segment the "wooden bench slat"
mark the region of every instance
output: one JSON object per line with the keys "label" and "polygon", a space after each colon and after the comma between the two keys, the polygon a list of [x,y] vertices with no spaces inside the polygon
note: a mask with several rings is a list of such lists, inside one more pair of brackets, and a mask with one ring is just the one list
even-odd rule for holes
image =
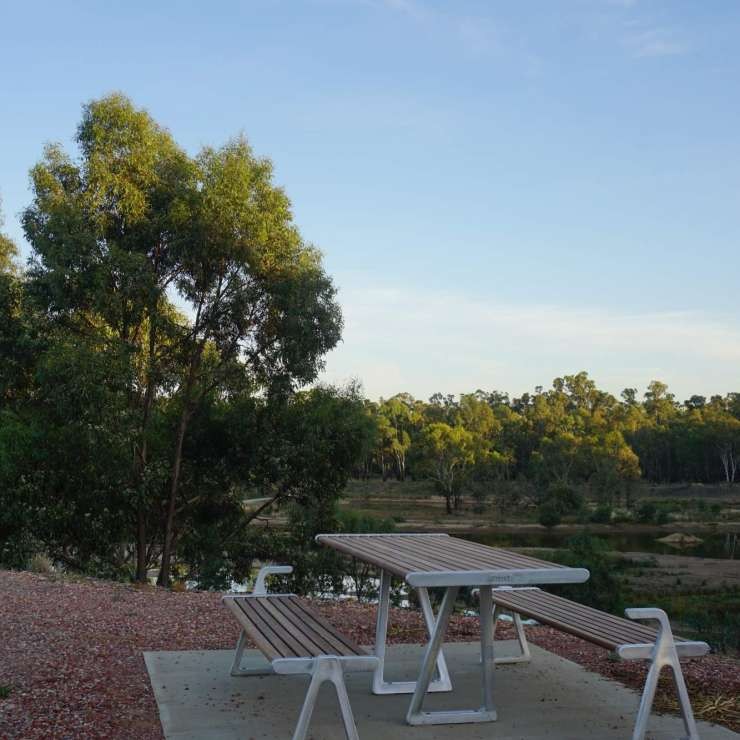
{"label": "wooden bench slat", "polygon": [[304,604],[296,597],[291,597],[291,602],[312,627],[315,631],[320,631],[326,639],[336,645],[339,654],[348,655],[367,656],[368,652],[339,631],[329,622]]}
{"label": "wooden bench slat", "polygon": [[504,608],[513,610],[556,628],[600,645],[614,651],[619,645],[638,643],[653,643],[658,633],[649,627],[614,616],[538,589],[504,590],[494,591],[493,596],[494,601]]}
{"label": "wooden bench slat", "polygon": [[528,606],[544,615],[548,614],[565,622],[587,627],[593,631],[602,633],[613,637],[617,644],[631,643],[637,641],[654,640],[657,633],[650,628],[594,609],[560,597],[542,591],[536,592],[531,591],[528,595],[524,593],[515,599],[517,603]]}
{"label": "wooden bench slat", "polygon": [[284,657],[294,657],[290,649],[270,627],[254,610],[245,599],[233,599],[232,602],[235,606],[245,631],[267,658],[271,660]]}
{"label": "wooden bench slat", "polygon": [[338,638],[339,633],[333,634],[330,625],[310,610],[303,610],[297,598],[293,597],[288,599],[274,599],[274,607],[278,614],[278,618],[283,618],[300,632],[308,643],[316,647],[318,654],[350,655],[365,654],[360,648],[356,652],[352,645]]}
{"label": "wooden bench slat", "polygon": [[225,601],[232,603],[245,631],[262,653],[269,659],[301,657],[316,657],[324,655],[351,656],[366,656],[367,652],[340,633],[317,613],[304,605],[293,595],[266,595],[262,596],[241,596],[225,597]]}
{"label": "wooden bench slat", "polygon": [[306,638],[298,628],[287,620],[276,610],[269,597],[256,597],[249,601],[256,612],[260,613],[266,623],[270,624],[274,632],[278,633],[283,641],[288,645],[295,656],[314,656],[323,654],[322,649],[314,643]]}
{"label": "wooden bench slat", "polygon": [[281,599],[268,599],[265,605],[274,615],[276,620],[292,625],[301,635],[301,639],[312,654],[328,654],[337,652],[336,648],[329,642],[325,638],[322,634],[301,620],[301,616],[297,614],[291,602]]}
{"label": "wooden bench slat", "polygon": [[534,604],[536,608],[548,608],[569,618],[567,621],[574,621],[576,617],[593,625],[613,633],[615,637],[620,636],[626,641],[634,642],[636,637],[643,641],[654,641],[656,634],[656,630],[642,624],[622,618],[541,590],[527,592],[523,590],[513,597],[516,602]]}
{"label": "wooden bench slat", "polygon": [[656,635],[655,631],[600,612],[593,610],[582,609],[580,605],[565,599],[541,592],[530,593],[527,597],[510,600],[511,607],[527,613],[540,621],[555,620],[561,625],[570,625],[574,628],[587,631],[591,634],[599,635],[616,645],[621,644],[654,640]]}

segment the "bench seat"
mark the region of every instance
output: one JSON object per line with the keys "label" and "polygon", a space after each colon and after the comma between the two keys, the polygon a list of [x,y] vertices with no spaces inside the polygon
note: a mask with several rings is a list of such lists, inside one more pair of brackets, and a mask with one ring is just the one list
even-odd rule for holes
{"label": "bench seat", "polygon": [[244,625],[245,631],[265,657],[271,661],[281,658],[315,657],[323,655],[348,656],[368,656],[367,652],[340,633],[318,614],[303,604],[295,595],[235,596],[224,596],[224,602]]}
{"label": "bench seat", "polygon": [[654,644],[657,636],[657,630],[630,620],[624,619],[535,588],[495,589],[493,596],[494,603],[505,610],[516,612],[523,616],[571,634],[615,652],[622,644],[649,643]]}
{"label": "bench seat", "polygon": [[[623,660],[645,659],[651,661],[632,737],[639,740],[644,738],[660,671],[665,666],[669,666],[672,670],[688,740],[698,740],[698,734],[679,660],[682,657],[699,657],[710,651],[706,642],[684,640],[673,635],[667,615],[662,610],[653,608],[626,609],[627,620],[533,587],[514,588],[501,587],[493,589],[494,619],[494,634],[498,615],[503,611],[513,614],[517,636],[521,649],[521,655],[508,658],[496,658],[495,663],[529,662],[531,656],[520,617],[527,617],[615,652]],[[631,620],[654,620],[658,625],[657,629]]]}
{"label": "bench seat", "polygon": [[[251,594],[227,594],[222,599],[242,627],[231,671],[231,676],[262,675],[266,673],[291,674],[309,674],[311,679],[292,740],[304,740],[307,736],[309,724],[321,684],[328,680],[334,685],[338,698],[346,736],[350,740],[359,740],[344,679],[344,672],[374,671],[378,664],[378,658],[370,654],[336,629],[325,619],[292,594],[268,594],[265,585],[266,576],[275,573],[288,573],[292,571],[291,566],[267,566],[260,571],[255,589]],[[266,667],[244,669],[241,664],[247,639],[251,639],[270,664]]]}

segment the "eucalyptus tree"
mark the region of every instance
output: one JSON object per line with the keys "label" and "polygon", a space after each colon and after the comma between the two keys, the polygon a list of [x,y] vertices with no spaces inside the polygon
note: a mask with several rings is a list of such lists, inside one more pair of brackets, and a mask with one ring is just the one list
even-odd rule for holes
{"label": "eucalyptus tree", "polygon": [[2,208],[2,200],[0,197],[0,272],[5,274],[15,272],[15,261],[18,256],[18,250],[16,245],[12,239],[2,231],[4,224],[4,218]]}
{"label": "eucalyptus tree", "polygon": [[434,422],[425,427],[421,440],[421,469],[436,485],[445,500],[446,512],[450,514],[459,507],[461,489],[471,468],[475,463],[480,450],[474,434],[460,425],[451,426],[442,422]]}
{"label": "eucalyptus tree", "polygon": [[305,244],[292,220],[289,200],[283,191],[272,184],[272,166],[268,160],[255,158],[245,139],[239,137],[218,150],[207,148],[195,160],[196,177],[190,195],[192,220],[185,232],[179,257],[180,271],[175,282],[179,296],[188,304],[192,318],[177,337],[182,368],[175,392],[180,406],[170,478],[159,583],[168,581],[184,440],[190,420],[205,396],[223,385],[230,375],[242,376],[272,393],[283,393],[315,379],[322,365],[324,354],[340,340],[341,317],[332,282],[323,271],[319,251]]}
{"label": "eucalyptus tree", "polygon": [[386,400],[380,399],[377,410],[377,433],[376,458],[381,471],[382,478],[385,480],[388,468],[388,461],[393,461],[398,479],[402,481],[406,479],[407,455],[412,443],[412,435],[420,421],[420,416],[416,408],[416,402],[410,395],[401,393]]}
{"label": "eucalyptus tree", "polygon": [[75,139],[80,156],[73,158],[56,143],[46,146],[43,159],[31,170],[34,199],[23,215],[24,230],[33,250],[29,274],[38,300],[62,331],[126,355],[134,373],[129,390],[129,408],[136,418],[129,430],[131,437],[124,444],[131,452],[127,510],[134,527],[137,579],[143,580],[153,551],[162,467],[149,459],[150,429],[156,397],[171,390],[171,377],[178,367],[174,356],[166,351],[165,337],[173,334],[175,314],[167,294],[180,270],[177,256],[180,232],[189,221],[187,193],[192,185],[192,164],[168,133],[122,95],[112,95],[85,105]]}
{"label": "eucalyptus tree", "polygon": [[[33,331],[27,308],[24,286],[14,261],[18,253],[15,243],[0,230],[0,504],[0,563],[14,567],[23,566],[32,548],[28,534],[29,507],[23,487],[26,460],[33,445],[32,435],[22,408],[33,373]],[[0,211],[0,229],[3,222]]]}
{"label": "eucalyptus tree", "polygon": [[[206,148],[193,158],[177,145],[170,133],[118,93],[87,104],[77,133],[78,157],[69,156],[59,145],[47,146],[42,161],[32,170],[33,202],[23,215],[24,230],[34,252],[30,274],[39,304],[62,329],[126,357],[132,372],[128,395],[132,424],[123,446],[132,451],[128,487],[128,513],[136,549],[136,577],[141,580],[155,557],[160,557],[159,583],[168,583],[173,547],[188,501],[181,496],[183,462],[190,423],[208,399],[229,393],[234,384],[271,396],[285,394],[317,377],[324,355],[340,339],[341,317],[333,284],[323,269],[319,252],[304,242],[294,223],[287,195],[273,183],[271,162],[255,156],[244,138],[236,138],[220,148]],[[155,422],[163,413],[173,424]],[[151,456],[156,431],[157,456]]]}

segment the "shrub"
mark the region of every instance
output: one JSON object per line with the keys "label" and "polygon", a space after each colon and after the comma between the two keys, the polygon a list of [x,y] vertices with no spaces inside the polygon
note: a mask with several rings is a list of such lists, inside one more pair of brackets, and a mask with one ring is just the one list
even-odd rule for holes
{"label": "shrub", "polygon": [[640,522],[646,523],[650,523],[655,520],[658,508],[654,502],[646,501],[639,506],[637,513],[637,517]]}
{"label": "shrub", "polygon": [[632,514],[629,510],[620,508],[613,509],[611,520],[612,523],[625,523],[634,521],[634,518]]}
{"label": "shrub", "polygon": [[591,522],[601,524],[607,524],[611,523],[612,517],[612,508],[608,505],[604,504],[597,507],[592,513],[590,518]]}
{"label": "shrub", "polygon": [[592,536],[587,533],[582,533],[566,541],[567,550],[556,553],[555,560],[563,565],[587,568],[590,572],[590,580],[581,584],[569,584],[547,588],[565,597],[586,605],[616,614],[621,614],[623,610],[623,598],[622,585],[616,573],[619,564],[609,553],[609,546],[606,541]]}
{"label": "shrub", "polygon": [[55,569],[52,561],[46,554],[40,553],[36,553],[29,559],[28,568],[31,572],[45,575],[49,575],[55,572]]}
{"label": "shrub", "polygon": [[584,504],[584,499],[583,495],[570,486],[562,485],[553,488],[549,491],[546,497],[546,501],[551,504],[562,514],[574,513],[580,510]]}
{"label": "shrub", "polygon": [[553,504],[546,502],[539,508],[539,523],[543,526],[549,528],[556,526],[561,523],[561,514]]}
{"label": "shrub", "polygon": [[670,519],[670,513],[669,509],[661,507],[657,512],[655,518],[655,523],[660,525],[668,523]]}

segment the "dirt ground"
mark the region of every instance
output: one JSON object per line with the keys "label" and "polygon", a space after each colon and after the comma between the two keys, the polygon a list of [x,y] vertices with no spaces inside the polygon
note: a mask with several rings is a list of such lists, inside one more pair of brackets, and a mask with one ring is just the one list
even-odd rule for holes
{"label": "dirt ground", "polygon": [[731,588],[740,588],[740,560],[701,558],[682,555],[664,554],[650,554],[635,552],[619,553],[624,557],[636,561],[649,560],[656,564],[652,567],[646,568],[636,575],[631,575],[631,580],[639,590],[648,591],[652,586],[661,589],[668,589],[674,586],[679,578],[682,590],[699,592],[711,586],[712,589]]}
{"label": "dirt ground", "polygon": [[[83,578],[71,579],[0,570],[0,623],[3,627],[0,658],[0,737],[47,740],[77,738],[137,738],[141,740],[160,740],[163,734],[141,652],[148,650],[224,649],[234,646],[238,632],[237,624],[220,602],[220,594],[208,592],[178,592]],[[740,730],[740,662],[730,657],[714,655],[684,663],[684,670],[696,716],[723,724],[736,731]],[[544,626],[527,627],[528,637],[539,646],[622,683],[639,689],[645,680],[646,665],[636,662],[615,662],[607,651]],[[338,628],[360,644],[371,644],[374,634],[375,606],[353,602],[312,602]],[[425,643],[426,633],[418,611],[393,609],[388,640],[397,643]],[[478,640],[478,617],[454,615],[447,638],[452,641]],[[677,708],[669,676],[662,676],[656,708],[662,711]],[[509,625],[501,622],[498,634],[503,640],[513,636]]]}

